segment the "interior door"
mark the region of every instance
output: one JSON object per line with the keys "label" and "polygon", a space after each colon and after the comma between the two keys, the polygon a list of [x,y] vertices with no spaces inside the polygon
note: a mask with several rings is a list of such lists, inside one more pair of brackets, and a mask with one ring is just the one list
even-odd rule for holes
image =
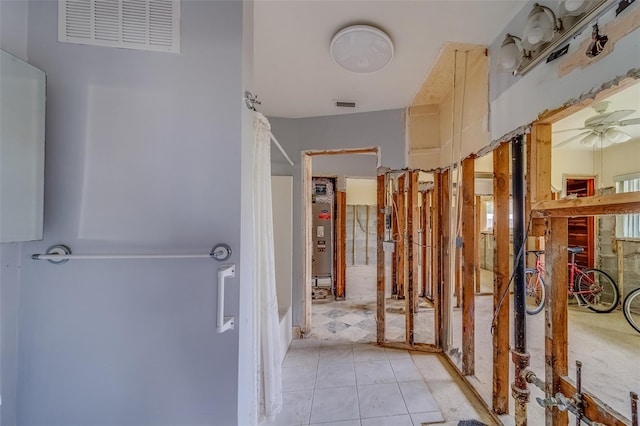
{"label": "interior door", "polygon": [[[568,243],[569,247],[582,247],[585,251],[576,255],[575,259],[576,263],[582,267],[592,268],[594,264],[594,216],[588,217],[577,217],[569,218],[568,223]],[[592,196],[595,195],[595,178],[591,177],[589,178],[567,178],[565,191],[568,196],[574,195],[578,197]]]}

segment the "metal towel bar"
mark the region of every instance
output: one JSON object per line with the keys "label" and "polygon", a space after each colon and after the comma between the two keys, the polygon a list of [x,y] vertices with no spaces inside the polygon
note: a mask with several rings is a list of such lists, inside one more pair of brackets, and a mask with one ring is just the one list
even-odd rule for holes
{"label": "metal towel bar", "polygon": [[47,260],[51,263],[58,264],[66,263],[69,260],[90,260],[113,259],[176,259],[199,258],[213,258],[220,261],[227,261],[231,256],[232,252],[230,247],[225,244],[218,244],[214,246],[210,253],[206,254],[114,254],[82,255],[72,254],[71,250],[68,246],[61,244],[50,247],[45,254],[32,254],[32,260]]}

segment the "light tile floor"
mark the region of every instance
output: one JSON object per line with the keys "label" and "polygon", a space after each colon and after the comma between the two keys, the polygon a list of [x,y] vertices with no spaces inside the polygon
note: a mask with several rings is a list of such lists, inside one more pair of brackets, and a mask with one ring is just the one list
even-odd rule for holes
{"label": "light tile floor", "polygon": [[445,420],[421,372],[412,360],[412,356],[408,351],[387,349],[364,343],[335,342],[310,338],[312,339],[294,340],[283,362],[283,410],[270,424],[279,426],[294,425],[368,425],[419,425],[423,423],[441,423]]}
{"label": "light tile floor", "polygon": [[[472,403],[473,396],[465,393],[444,365],[438,355],[381,348],[375,345],[375,301],[362,299],[346,301],[313,301],[312,333],[307,339],[293,341],[283,362],[283,411],[268,424],[277,426],[298,425],[375,426],[380,425],[393,426],[435,424],[454,426],[461,420],[481,419],[485,424],[493,424],[491,419]],[[390,301],[388,308],[387,340],[404,340],[404,313]],[[421,311],[429,315],[432,310],[422,305]],[[403,301],[396,301],[400,307]]]}

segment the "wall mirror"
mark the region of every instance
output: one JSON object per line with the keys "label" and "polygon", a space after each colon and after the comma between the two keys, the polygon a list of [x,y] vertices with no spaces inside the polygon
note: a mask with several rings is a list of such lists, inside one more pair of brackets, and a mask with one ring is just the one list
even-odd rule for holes
{"label": "wall mirror", "polygon": [[17,242],[43,239],[44,162],[45,114],[45,73],[31,65],[0,49],[0,242]]}

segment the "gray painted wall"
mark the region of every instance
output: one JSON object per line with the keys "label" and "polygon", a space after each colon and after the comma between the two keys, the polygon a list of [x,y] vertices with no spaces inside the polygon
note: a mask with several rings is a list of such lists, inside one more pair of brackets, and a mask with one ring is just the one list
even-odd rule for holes
{"label": "gray painted wall", "polygon": [[[293,297],[293,325],[300,325],[304,302],[304,288],[302,272],[303,257],[302,253],[303,239],[302,206],[301,207],[302,183],[301,152],[309,150],[343,149],[380,146],[382,165],[392,168],[405,168],[405,142],[403,109],[364,113],[296,119],[270,118],[272,132],[295,163],[294,167],[289,166],[278,151],[272,148],[272,175],[292,175],[294,180],[293,197],[293,274],[294,280]],[[342,169],[345,176],[351,176],[350,159],[351,155],[334,156],[334,170]]]}
{"label": "gray painted wall", "polygon": [[[0,425],[16,425],[16,413],[15,409],[17,384],[17,368],[18,364],[17,349],[18,316],[20,269],[22,243],[5,243],[0,245],[0,394],[2,398],[2,404],[0,408]],[[0,4],[0,48],[22,59],[27,61],[27,15],[28,9],[26,1],[2,0]]]}
{"label": "gray painted wall", "polygon": [[[241,327],[251,327],[248,314],[239,312],[239,292],[249,284],[251,274],[244,275],[241,241],[251,241],[246,215],[241,220],[241,184],[251,189],[242,173],[241,155],[249,141],[239,99],[248,76],[243,76],[243,3],[235,1],[182,1],[182,51],[180,55],[57,43],[57,1],[30,1],[28,5],[28,60],[48,75],[45,196],[45,238],[42,242],[23,243],[17,259],[2,260],[21,264],[20,287],[18,347],[17,414],[18,424],[229,425],[238,423],[239,330],[220,335],[215,332],[216,295],[215,274],[217,263],[212,260],[139,261],[77,261],[58,266],[30,260],[31,253],[42,252],[55,243],[68,243],[76,253],[208,253],[214,243],[225,242],[233,246],[239,275],[227,289],[227,314],[239,316]],[[7,16],[3,5],[3,48]],[[5,395],[3,382],[3,411],[11,396]]]}
{"label": "gray painted wall", "polygon": [[18,307],[20,271],[20,255],[21,243],[0,244],[0,334],[1,338],[0,343],[1,352],[0,357],[0,389],[2,400],[0,423],[4,425],[16,425],[15,409],[17,384],[17,367],[18,363],[17,354]]}
{"label": "gray painted wall", "polygon": [[0,47],[4,50],[24,60],[27,60],[27,1],[21,0],[2,0],[0,3]]}
{"label": "gray painted wall", "polygon": [[347,175],[351,177],[368,177],[375,178],[377,173],[377,156],[374,154],[344,154],[346,155],[316,156],[312,158],[312,169],[314,176],[334,176]]}

